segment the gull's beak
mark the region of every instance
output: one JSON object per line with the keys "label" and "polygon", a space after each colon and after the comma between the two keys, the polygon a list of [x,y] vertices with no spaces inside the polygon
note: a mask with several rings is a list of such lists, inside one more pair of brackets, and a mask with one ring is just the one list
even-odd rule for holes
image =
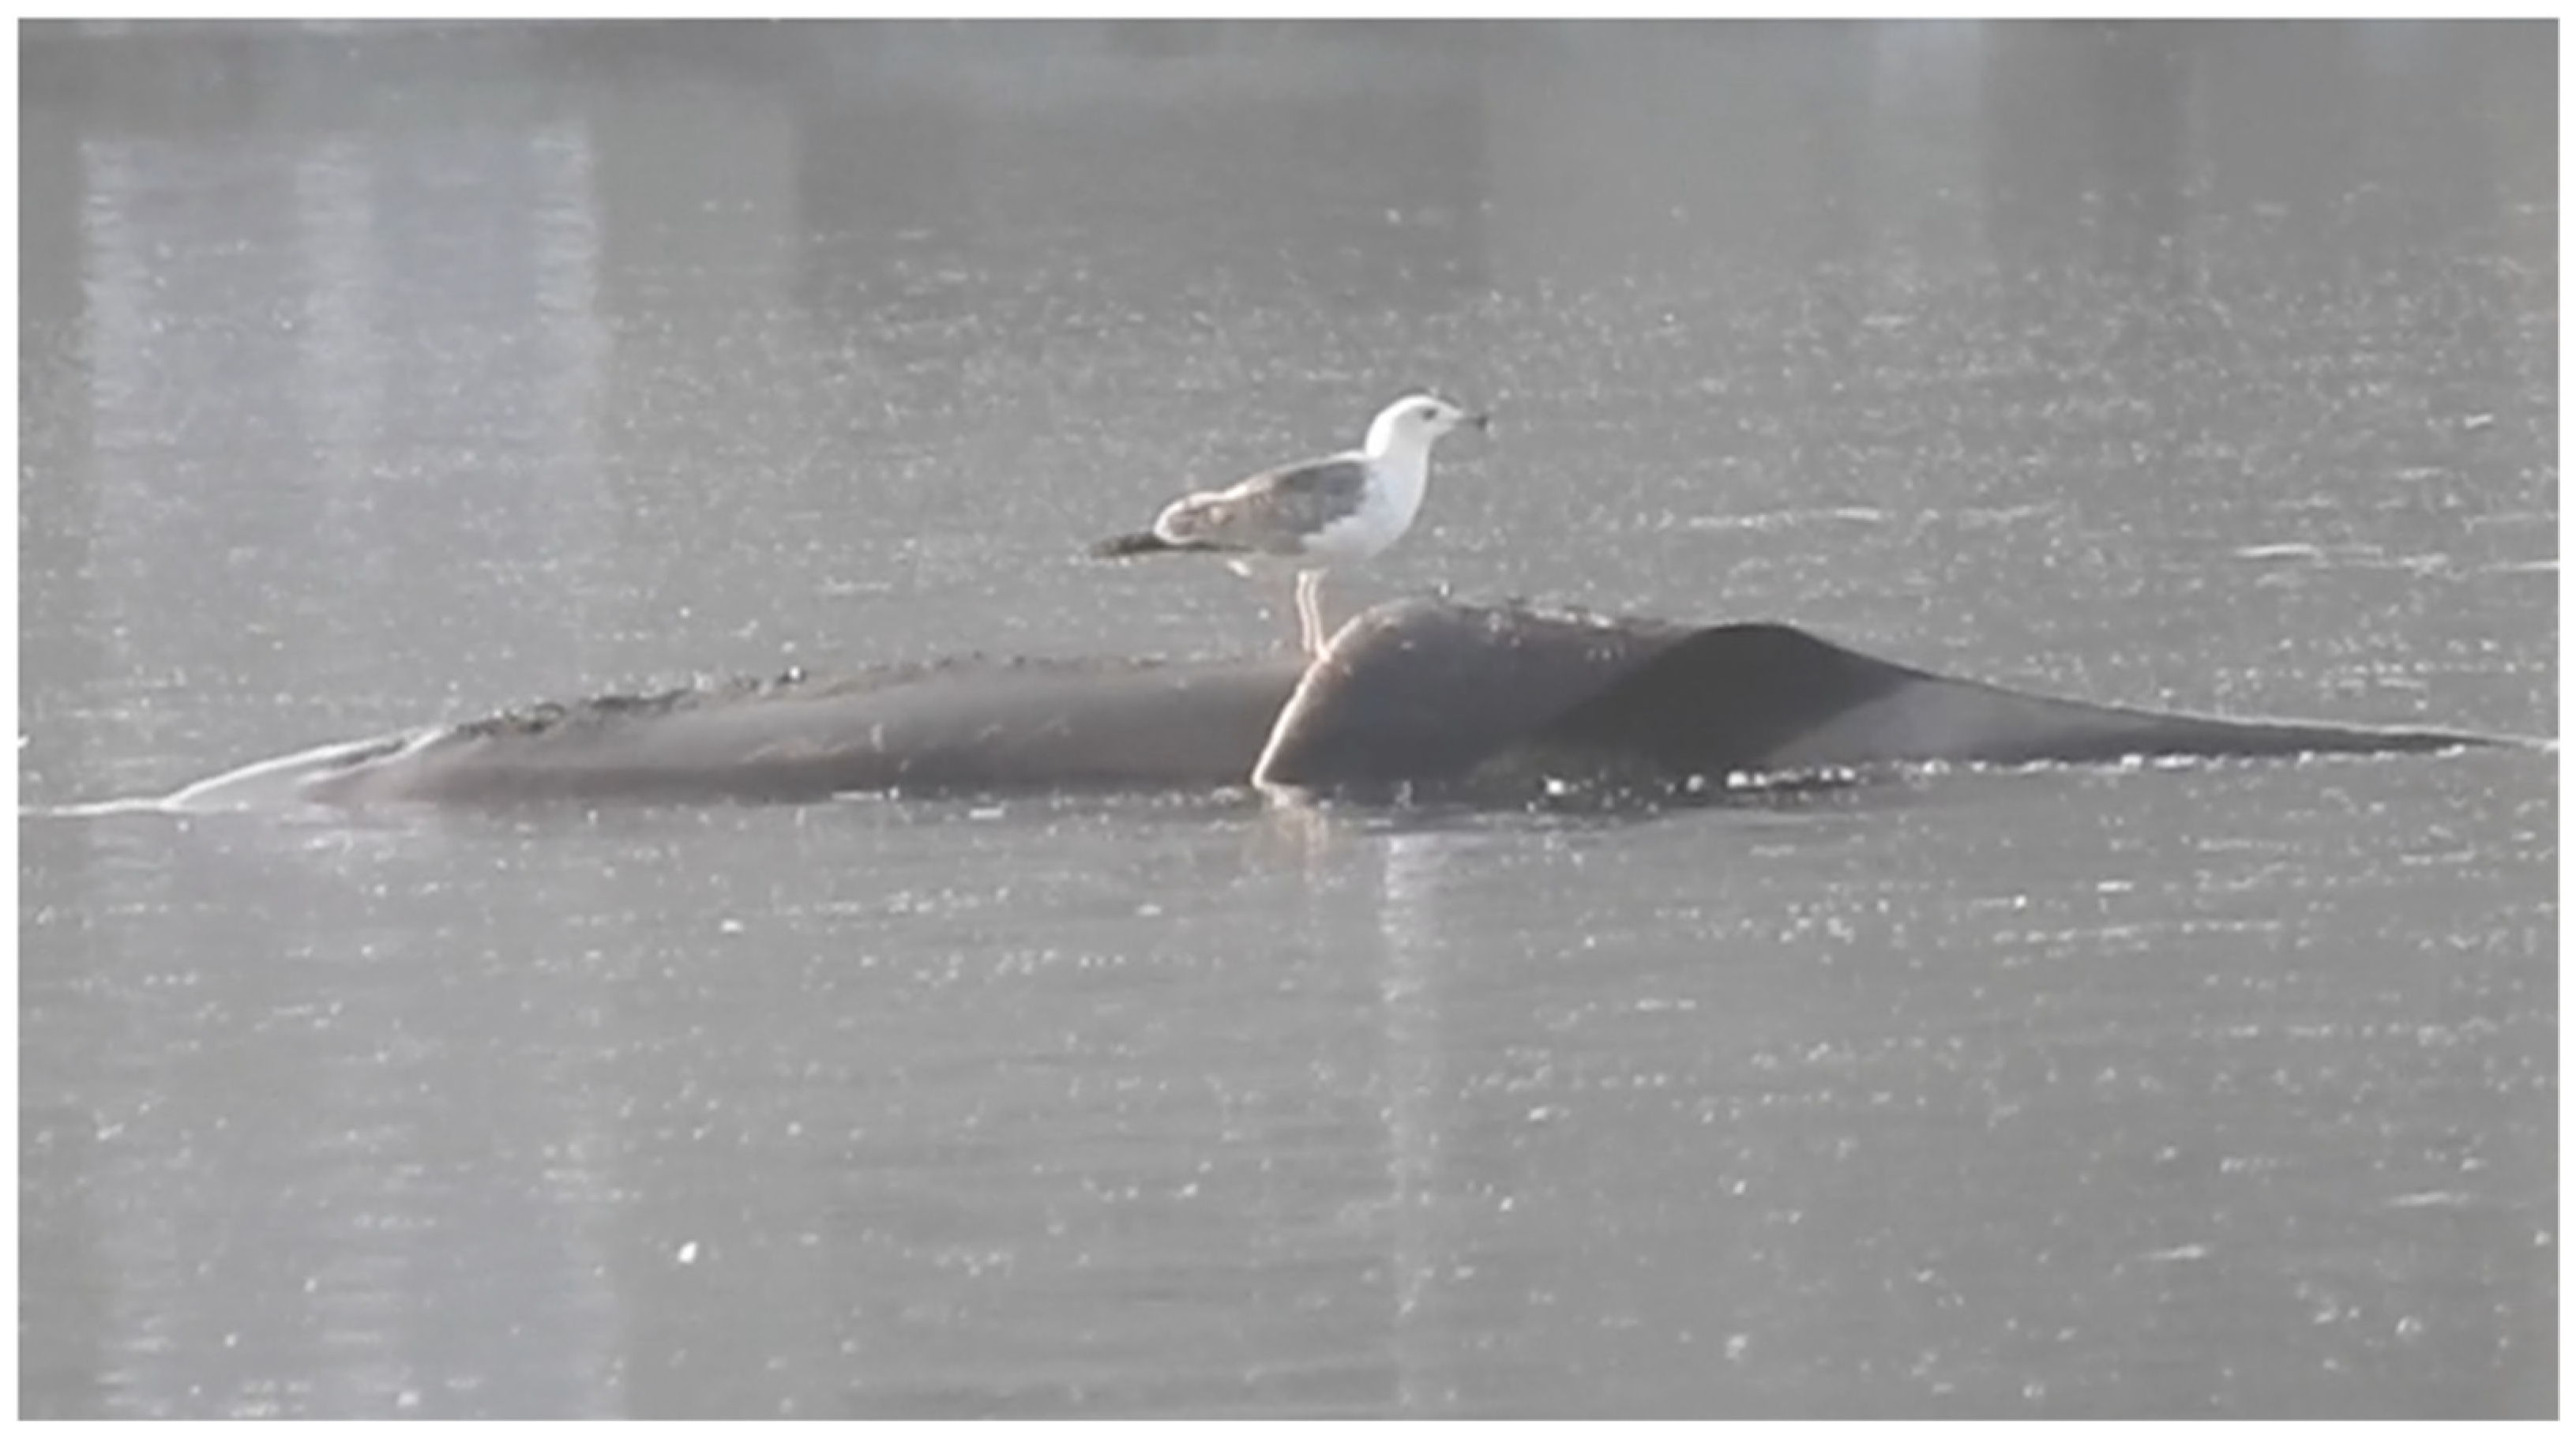
{"label": "gull's beak", "polygon": [[1481,433],[1490,432],[1492,415],[1488,412],[1476,412],[1466,416],[1466,423]]}

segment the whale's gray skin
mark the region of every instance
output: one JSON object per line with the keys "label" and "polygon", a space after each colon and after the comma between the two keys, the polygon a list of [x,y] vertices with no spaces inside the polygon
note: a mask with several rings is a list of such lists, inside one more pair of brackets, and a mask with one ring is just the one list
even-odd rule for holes
{"label": "whale's gray skin", "polygon": [[855,792],[1210,789],[1254,783],[1271,790],[1359,789],[1543,775],[1660,781],[1927,762],[2103,761],[2134,755],[2238,756],[2436,750],[2498,742],[2461,733],[2203,718],[2057,700],[1945,677],[1872,658],[1777,623],[1695,627],[1641,619],[1604,620],[1408,599],[1352,619],[1311,666],[1292,656],[1228,661],[962,661],[894,668],[831,683],[801,679],[535,709],[458,726],[332,746],[206,780],[163,802],[192,808],[298,800],[337,804],[621,799],[799,801]]}
{"label": "whale's gray skin", "polygon": [[1469,777],[1481,768],[1525,762],[1531,753],[1580,773],[1586,762],[1621,773],[1722,776],[1939,761],[2004,764],[2117,760],[2132,755],[2230,756],[2431,751],[2497,742],[2463,733],[2210,718],[2057,700],[1933,674],[1859,654],[1783,624],[1755,623],[1696,628],[1633,619],[1609,622],[1411,601],[1379,607],[1346,625],[1291,697],[1255,772],[1263,786],[1304,788]]}
{"label": "whale's gray skin", "polygon": [[856,792],[1211,787],[1243,783],[1300,671],[1299,662],[1283,660],[1203,663],[968,661],[898,670],[833,683],[797,682],[543,709],[450,729],[385,760],[329,769],[304,783],[305,799],[336,803],[418,800],[473,803],[543,798],[798,801]]}

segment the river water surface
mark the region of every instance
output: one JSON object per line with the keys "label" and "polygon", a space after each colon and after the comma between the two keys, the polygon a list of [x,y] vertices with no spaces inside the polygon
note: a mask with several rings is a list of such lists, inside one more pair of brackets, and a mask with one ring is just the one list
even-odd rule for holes
{"label": "river water surface", "polygon": [[1780,618],[1901,662],[2100,701],[2546,736],[2556,731],[2556,72],[2546,27],[2002,25],[1424,27],[1090,25],[479,29],[84,27],[21,35],[20,1408],[25,1415],[2538,1415],[2556,1409],[2556,772],[2549,753],[1939,774],[1687,811],[1268,808],[1242,795],[857,800],[821,806],[110,816],[66,812],[308,745],[606,689],[945,654],[1225,653],[1288,642],[1288,588],[1192,562],[1101,567],[1078,554],[1179,490],[1352,439],[1379,403],[1423,385],[1496,410],[1496,433],[1444,442],[1422,525],[1374,567],[1326,586],[1334,609],[1431,587],[1697,620]]}

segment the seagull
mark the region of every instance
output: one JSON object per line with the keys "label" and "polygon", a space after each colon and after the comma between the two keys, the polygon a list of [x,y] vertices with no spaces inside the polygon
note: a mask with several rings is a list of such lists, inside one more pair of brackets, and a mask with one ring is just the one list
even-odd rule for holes
{"label": "seagull", "polygon": [[1432,444],[1462,423],[1486,430],[1490,418],[1424,392],[1398,399],[1375,416],[1360,448],[1264,471],[1223,490],[1191,493],[1163,508],[1150,529],[1101,541],[1089,551],[1097,559],[1160,553],[1201,552],[1223,555],[1238,574],[1250,575],[1256,563],[1285,564],[1298,570],[1296,591],[1303,651],[1311,658],[1321,653],[1325,641],[1318,590],[1323,572],[1334,565],[1369,559],[1392,545],[1410,528],[1424,497]]}

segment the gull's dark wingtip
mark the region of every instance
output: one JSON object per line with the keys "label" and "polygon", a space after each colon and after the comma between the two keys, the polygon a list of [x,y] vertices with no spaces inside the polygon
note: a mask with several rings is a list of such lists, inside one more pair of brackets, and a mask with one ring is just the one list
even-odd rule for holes
{"label": "gull's dark wingtip", "polygon": [[1088,547],[1087,556],[1096,559],[1113,559],[1167,551],[1178,548],[1148,530],[1116,536],[1099,541]]}

